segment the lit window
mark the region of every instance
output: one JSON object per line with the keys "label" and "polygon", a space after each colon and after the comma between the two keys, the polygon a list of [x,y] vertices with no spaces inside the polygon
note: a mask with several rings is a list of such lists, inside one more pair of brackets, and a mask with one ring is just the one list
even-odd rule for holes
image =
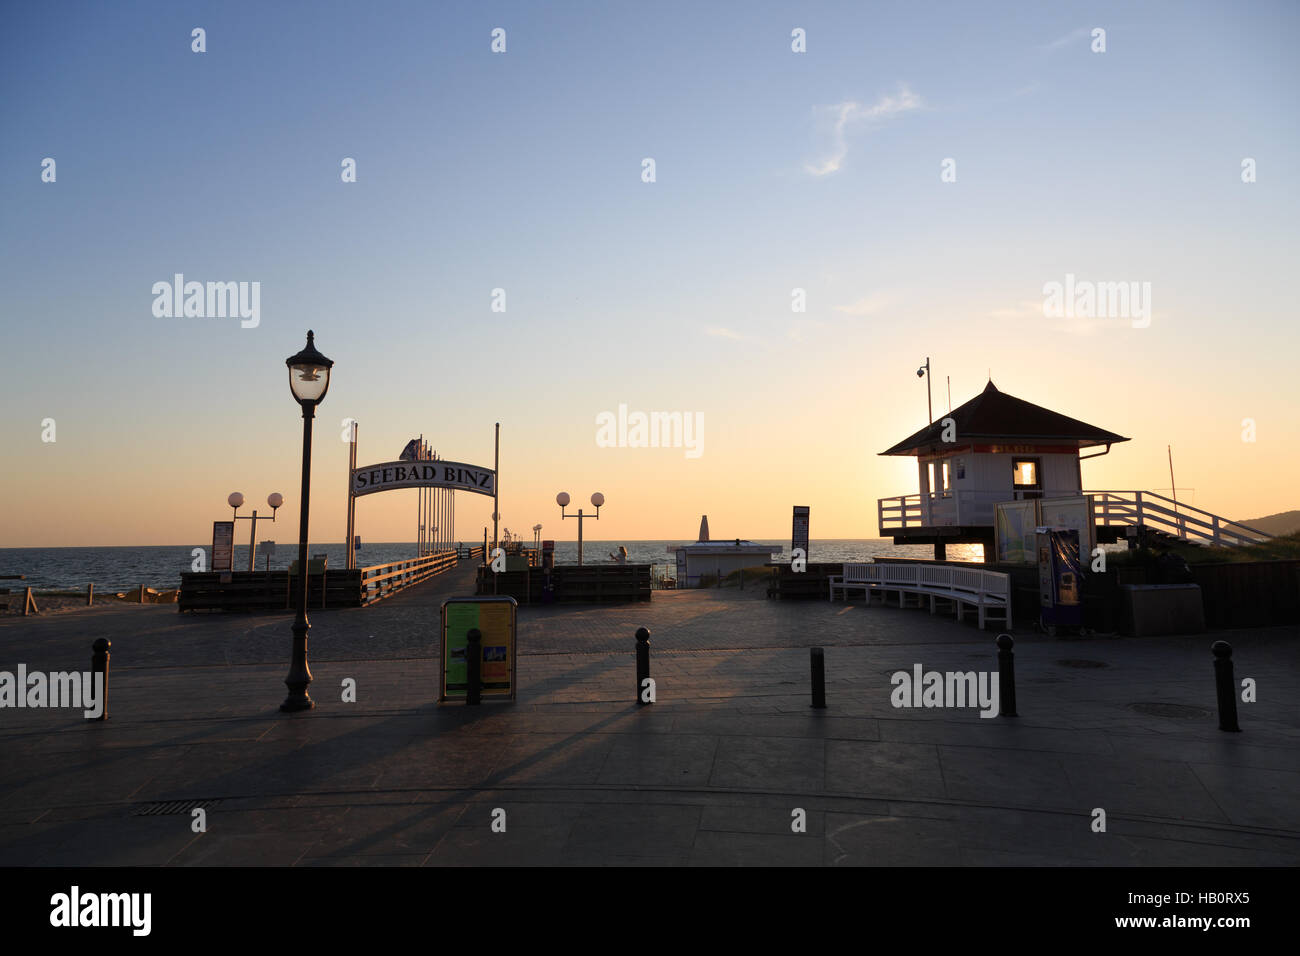
{"label": "lit window", "polygon": [[1015,460],[1013,464],[1013,484],[1017,487],[1037,487],[1039,483],[1037,475],[1037,460]]}

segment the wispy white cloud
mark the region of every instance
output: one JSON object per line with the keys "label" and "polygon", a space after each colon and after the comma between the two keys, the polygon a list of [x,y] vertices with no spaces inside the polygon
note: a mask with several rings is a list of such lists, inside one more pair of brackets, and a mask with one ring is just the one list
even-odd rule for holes
{"label": "wispy white cloud", "polygon": [[834,311],[852,315],[864,316],[874,314],[894,304],[899,299],[895,294],[887,292],[873,292],[847,305],[834,305]]}
{"label": "wispy white cloud", "polygon": [[1052,52],[1080,40],[1085,37],[1090,36],[1091,28],[1085,27],[1081,27],[1040,47],[1043,52]]}
{"label": "wispy white cloud", "polygon": [[787,330],[787,337],[792,340],[798,342],[806,341],[805,335],[811,333],[816,337],[830,327],[825,323],[817,319],[806,318],[797,324],[790,325]]}
{"label": "wispy white cloud", "polygon": [[735,340],[745,340],[745,336],[731,329],[724,327],[707,327],[703,330],[705,334],[714,337]]}
{"label": "wispy white cloud", "polygon": [[873,105],[865,106],[855,101],[847,101],[818,109],[829,123],[832,145],[831,154],[820,163],[806,165],[804,170],[815,176],[822,176],[839,171],[848,153],[847,130],[853,124],[877,125],[905,113],[922,108],[924,102],[905,84],[901,84],[896,94],[880,96]]}
{"label": "wispy white cloud", "polygon": [[[1057,318],[1045,316],[1043,299],[1020,301],[1012,307],[989,310],[988,317],[1004,323],[1017,324],[1033,328],[1042,333],[1054,333],[1089,337],[1103,330],[1125,330],[1133,328],[1133,320],[1129,318],[1085,317]],[[1154,312],[1151,321],[1156,321]]]}

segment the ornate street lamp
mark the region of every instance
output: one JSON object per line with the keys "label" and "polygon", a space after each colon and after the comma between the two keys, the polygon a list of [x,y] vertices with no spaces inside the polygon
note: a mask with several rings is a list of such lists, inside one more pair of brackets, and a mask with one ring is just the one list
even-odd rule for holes
{"label": "ornate street lamp", "polygon": [[312,679],[307,660],[307,635],[310,627],[307,617],[308,553],[308,532],[312,425],[316,407],[323,399],[328,389],[333,362],[315,349],[313,331],[308,331],[305,349],[286,359],[292,395],[302,408],[303,436],[301,498],[298,573],[298,609],[292,628],[291,667],[285,680],[289,693],[279,709],[290,712],[312,709],[315,705],[306,690]]}
{"label": "ornate street lamp", "polygon": [[[241,516],[237,514],[238,508],[244,504],[244,495],[239,492],[233,492],[228,497],[228,503],[234,510],[233,520],[251,520],[249,555],[249,571],[255,571],[256,541],[256,526],[258,519],[258,513],[255,509],[250,516]],[[272,509],[272,515],[269,520],[263,516],[261,520],[275,521],[276,510],[283,504],[283,496],[278,493],[273,493],[267,497],[267,503]]]}
{"label": "ornate street lamp", "polygon": [[578,564],[583,565],[583,518],[594,518],[598,520],[600,507],[604,505],[605,501],[604,495],[598,492],[592,494],[590,499],[592,504],[596,509],[596,515],[584,514],[583,508],[578,509],[577,515],[565,514],[564,509],[570,502],[571,498],[567,492],[560,492],[555,499],[562,508],[562,519],[575,516],[578,520]]}

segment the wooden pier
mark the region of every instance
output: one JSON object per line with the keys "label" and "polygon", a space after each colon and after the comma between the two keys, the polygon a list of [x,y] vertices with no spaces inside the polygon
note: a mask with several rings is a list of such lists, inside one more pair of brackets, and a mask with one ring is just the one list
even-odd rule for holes
{"label": "wooden pier", "polygon": [[[332,570],[309,561],[307,610],[368,606],[455,567],[458,559],[456,550],[447,550],[421,557],[362,568]],[[271,571],[182,573],[178,611],[226,611],[291,610],[296,607],[298,575],[287,570]]]}

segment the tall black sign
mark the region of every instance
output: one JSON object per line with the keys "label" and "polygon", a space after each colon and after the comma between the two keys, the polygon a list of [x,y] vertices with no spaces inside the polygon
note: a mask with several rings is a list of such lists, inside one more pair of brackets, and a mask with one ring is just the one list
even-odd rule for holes
{"label": "tall black sign", "polygon": [[792,535],[792,549],[803,549],[806,558],[808,554],[809,544],[809,524],[810,506],[793,506]]}

